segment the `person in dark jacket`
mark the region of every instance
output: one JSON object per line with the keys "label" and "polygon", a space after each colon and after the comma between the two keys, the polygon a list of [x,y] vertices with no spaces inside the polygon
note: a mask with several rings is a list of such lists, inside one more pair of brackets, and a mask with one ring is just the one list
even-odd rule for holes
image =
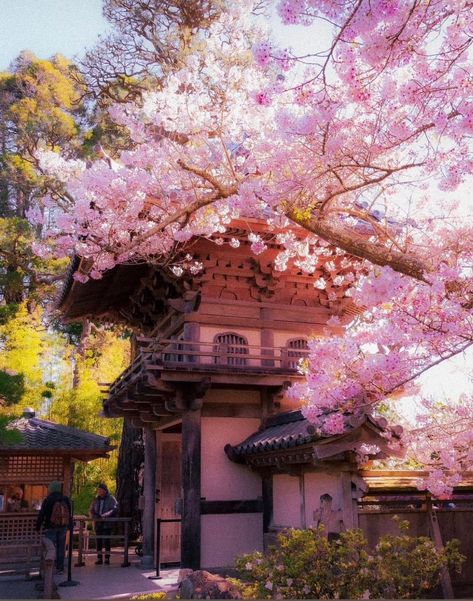
{"label": "person in dark jacket", "polygon": [[[110,494],[105,484],[99,484],[97,488],[97,495],[91,505],[89,512],[92,518],[96,519],[105,520],[116,515],[118,508],[118,504],[114,496]],[[103,549],[105,546],[105,565],[110,564],[110,560],[111,542],[110,538],[102,538],[102,537],[111,535],[112,529],[112,524],[105,521],[98,521],[94,522],[97,539],[97,558],[96,565],[101,565],[104,563],[103,558]]]}
{"label": "person in dark jacket", "polygon": [[43,526],[44,530],[44,535],[52,541],[56,549],[56,558],[55,565],[57,573],[60,574],[64,572],[65,547],[66,534],[68,529],[69,522],[72,518],[71,511],[71,506],[69,498],[61,493],[61,483],[57,481],[52,481],[48,487],[48,495],[43,502],[37,518],[36,529],[38,532]]}

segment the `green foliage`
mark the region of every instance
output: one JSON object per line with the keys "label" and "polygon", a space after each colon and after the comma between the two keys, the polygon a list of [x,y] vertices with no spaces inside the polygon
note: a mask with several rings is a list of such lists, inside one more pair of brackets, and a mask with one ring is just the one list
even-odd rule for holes
{"label": "green foliage", "polygon": [[32,247],[36,237],[36,233],[26,219],[18,217],[0,217],[0,247],[2,251],[0,255],[0,293],[6,304],[2,309],[0,316],[0,323],[13,316],[17,305],[27,298],[36,302],[45,297],[50,297],[56,294],[54,279],[65,270],[66,262],[62,260],[45,260],[34,254]]}
{"label": "green foliage", "polygon": [[24,217],[34,198],[39,198],[47,188],[48,180],[38,169],[35,151],[39,148],[48,148],[53,151],[64,150],[70,151],[81,144],[78,135],[84,110],[81,104],[81,90],[76,76],[72,77],[75,67],[62,56],[56,55],[50,60],[43,60],[28,52],[24,52],[14,61],[11,73],[0,73],[0,112],[2,116],[0,127],[0,189],[3,195],[3,203],[0,209],[0,213],[7,217],[12,216]]}
{"label": "green foliage", "polygon": [[8,372],[0,369],[0,405],[12,405],[18,403],[22,397],[25,391],[25,379],[23,374],[8,373]]}
{"label": "green foliage", "polygon": [[284,598],[288,599],[333,598],[355,599],[370,598],[422,598],[438,584],[441,570],[444,566],[460,571],[464,558],[459,551],[459,540],[448,541],[443,551],[437,551],[432,540],[426,537],[412,537],[407,534],[408,522],[401,522],[399,536],[384,535],[374,549],[369,549],[367,541],[362,531],[358,529],[344,531],[338,540],[329,542],[325,535],[322,527],[303,530],[287,530],[278,535],[278,545],[271,547],[266,556],[257,552],[240,557],[235,563],[245,582],[240,584],[244,598]]}
{"label": "green foliage", "polygon": [[[77,346],[69,342],[65,337],[61,337],[62,342],[58,350],[64,364],[63,375],[56,384],[51,401],[48,406],[48,413],[51,420],[108,437],[112,444],[118,445],[121,437],[122,419],[106,419],[101,416],[102,404],[101,383],[110,383],[128,366],[130,341],[111,329],[95,329]],[[115,476],[118,456],[118,452],[112,452],[109,460],[101,459],[85,464],[77,464],[75,469],[73,498],[76,504],[76,512],[87,513],[92,499],[95,494],[95,486],[101,481],[105,482],[113,493],[115,486]],[[71,362],[75,366],[72,374],[70,368]]]}
{"label": "green foliage", "polygon": [[41,225],[31,226],[27,220],[28,212],[33,209],[39,223],[48,216],[42,201],[47,194],[58,202],[64,202],[64,191],[59,183],[41,172],[37,157],[37,151],[43,149],[65,152],[70,155],[78,152],[81,145],[79,133],[84,114],[78,81],[72,77],[74,66],[63,57],[58,55],[49,60],[42,60],[28,52],[23,52],[13,63],[11,72],[0,73],[0,246],[0,300],[7,304],[18,304],[26,300],[34,306],[45,297],[50,298],[57,293],[54,283],[65,269],[66,261],[40,259],[32,250],[34,242],[40,237]]}
{"label": "green foliage", "polygon": [[11,422],[13,418],[6,415],[0,415],[0,443],[3,445],[11,444],[15,444],[21,442],[22,436],[20,432],[11,427]]}
{"label": "green foliage", "polygon": [[17,403],[39,409],[41,404],[41,393],[43,389],[43,380],[42,365],[43,355],[47,349],[47,334],[42,322],[42,311],[38,306],[33,312],[28,312],[26,303],[22,303],[13,317],[0,327],[0,370],[13,378],[3,378],[3,382],[7,389],[6,401],[10,404]]}
{"label": "green foliage", "polygon": [[130,597],[130,601],[160,601],[166,599],[167,595],[163,590],[158,592],[146,593],[134,595]]}
{"label": "green foliage", "polygon": [[18,304],[7,304],[5,305],[0,305],[0,326],[5,324],[14,317],[18,309]]}
{"label": "green foliage", "polygon": [[[88,515],[90,506],[93,500],[96,495],[96,486],[92,480],[86,480],[78,490],[76,486],[76,490],[72,496],[74,504],[74,510],[75,514],[80,515]],[[91,474],[86,474],[89,476]]]}

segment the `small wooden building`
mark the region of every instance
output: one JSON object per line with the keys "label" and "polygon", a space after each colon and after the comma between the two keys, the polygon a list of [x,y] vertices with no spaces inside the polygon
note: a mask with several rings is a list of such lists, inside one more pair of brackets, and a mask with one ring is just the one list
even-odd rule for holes
{"label": "small wooden building", "polygon": [[11,423],[10,427],[21,435],[21,440],[10,444],[0,441],[0,515],[5,513],[34,511],[39,509],[42,501],[47,495],[48,484],[54,480],[61,482],[64,494],[70,495],[74,461],[88,461],[101,457],[108,457],[107,453],[116,447],[111,446],[107,438],[80,430],[37,418],[34,411],[27,409],[22,416]]}
{"label": "small wooden building", "polygon": [[[166,266],[139,264],[117,265],[100,279],[80,283],[72,274],[87,271],[87,261],[76,259],[60,303],[65,319],[101,318],[126,324],[137,332],[140,346],[130,367],[112,384],[104,401],[104,415],[125,417],[136,427],[143,429],[145,446],[143,529],[145,562],[153,563],[155,518],[163,519],[161,531],[161,561],[180,561],[182,567],[197,568],[231,565],[236,554],[263,548],[264,536],[274,526],[311,524],[316,511],[341,511],[347,527],[353,522],[351,510],[353,496],[362,486],[353,457],[362,444],[369,441],[371,458],[386,451],[381,425],[364,416],[352,416],[343,435],[326,439],[308,431],[297,402],[285,394],[290,384],[302,378],[297,363],[307,355],[309,336],[325,336],[328,318],[336,314],[342,322],[351,320],[355,308],[346,293],[350,264],[341,255],[329,256],[321,246],[320,265],[311,275],[294,266],[282,272],[275,269],[274,259],[281,250],[276,238],[277,231],[269,232],[266,223],[250,219],[237,221],[218,239],[194,239],[190,248],[183,247],[183,259],[188,251],[202,266],[200,273],[178,277]],[[256,256],[250,251],[249,232],[261,234],[268,249]],[[295,228],[294,235],[303,239],[306,234]],[[323,288],[315,284],[322,278],[327,282]],[[327,497],[319,498],[325,494],[333,498],[327,510]]]}

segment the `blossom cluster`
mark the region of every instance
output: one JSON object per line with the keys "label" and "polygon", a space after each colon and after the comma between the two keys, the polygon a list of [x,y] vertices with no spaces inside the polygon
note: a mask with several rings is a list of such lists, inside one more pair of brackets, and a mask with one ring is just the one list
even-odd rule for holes
{"label": "blossom cluster", "polygon": [[[468,0],[438,0],[434,3],[387,1],[280,0],[277,4],[283,23],[313,28],[315,38],[321,23],[332,23],[330,47],[300,56],[278,45],[252,14],[253,1],[227,2],[220,16],[183,57],[182,65],[165,76],[160,89],[147,93],[139,104],[120,104],[109,109],[114,121],[127,128],[134,147],[114,159],[100,157],[90,165],[51,153],[40,153],[41,169],[62,182],[68,201],[50,209],[54,216],[44,227],[45,240],[35,250],[62,256],[74,252],[91,260],[91,271],[76,278],[98,278],[119,262],[167,260],[177,241],[182,248],[199,235],[226,244],[225,232],[234,218],[257,218],[266,222],[280,248],[273,266],[281,272],[291,265],[314,277],[314,285],[327,306],[340,308],[339,301],[351,294],[360,314],[343,335],[311,340],[305,383],[295,386],[291,393],[304,401],[306,416],[316,423],[324,412],[371,412],[394,391],[407,390],[418,374],[473,343],[473,280],[473,231],[461,206],[472,177],[473,85],[472,50],[473,11]],[[267,240],[255,232],[249,239],[254,254],[266,252]],[[176,276],[186,269],[195,274],[199,268],[192,260],[174,266]],[[326,424],[329,433],[340,433],[342,420],[335,414]],[[452,459],[440,452],[440,468],[446,474]],[[347,322],[346,316],[339,315],[328,326]],[[30,219],[38,224],[42,215],[31,212]],[[308,235],[295,235],[295,223]],[[230,238],[228,243],[235,248],[240,241]]]}

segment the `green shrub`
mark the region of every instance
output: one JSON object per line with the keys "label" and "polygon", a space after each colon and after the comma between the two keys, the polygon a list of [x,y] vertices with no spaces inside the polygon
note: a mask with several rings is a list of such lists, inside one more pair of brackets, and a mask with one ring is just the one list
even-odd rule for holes
{"label": "green shrub", "polygon": [[131,596],[130,599],[132,601],[160,601],[166,599],[166,592],[162,591],[160,592],[156,592],[139,594]]}
{"label": "green shrub", "polygon": [[445,566],[459,571],[465,558],[459,551],[459,541],[453,540],[447,543],[443,551],[437,551],[433,542],[428,537],[412,537],[407,534],[408,522],[399,522],[400,532],[398,536],[384,535],[375,548],[370,550],[363,532],[358,529],[344,531],[338,540],[329,542],[324,534],[323,527],[304,530],[289,529],[278,535],[278,545],[270,547],[267,555],[257,552],[239,557],[236,566],[244,581],[239,583],[244,598],[308,599],[319,598],[365,599],[372,598],[421,598],[439,583],[441,569]]}

